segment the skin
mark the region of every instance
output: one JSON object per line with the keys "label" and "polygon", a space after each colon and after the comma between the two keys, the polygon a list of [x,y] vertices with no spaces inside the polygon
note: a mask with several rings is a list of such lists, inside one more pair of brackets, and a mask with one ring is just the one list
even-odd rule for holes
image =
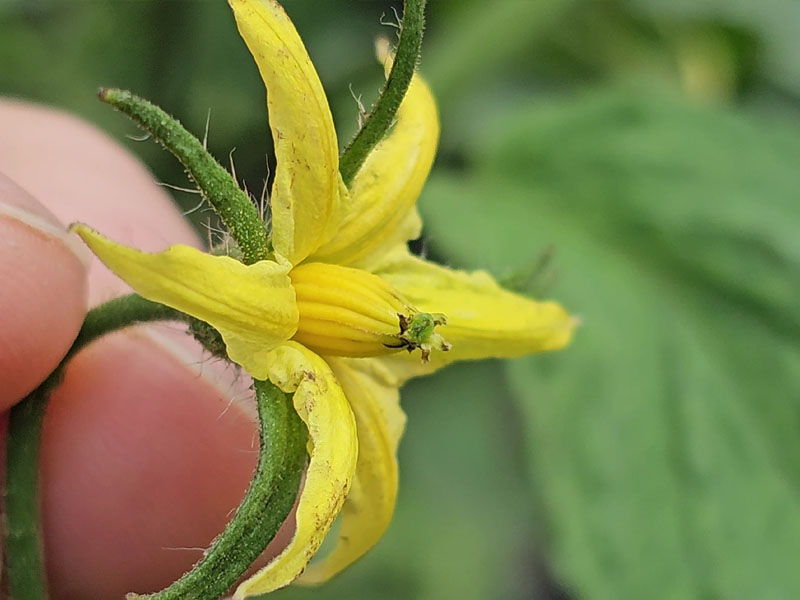
{"label": "skin", "polygon": [[[95,342],[70,363],[64,382],[52,397],[44,427],[41,470],[45,557],[53,599],[119,599],[128,591],[152,592],[169,584],[201,557],[201,552],[220,531],[243,496],[256,462],[256,433],[246,380],[225,364],[216,364],[173,323],[135,327]],[[30,391],[57,365],[75,337],[87,308],[130,291],[64,230],[68,223],[81,220],[117,240],[147,250],[158,250],[177,242],[200,246],[197,236],[143,166],[115,142],[85,123],[57,111],[15,101],[0,100],[0,279],[0,401],[0,409],[6,410]],[[291,530],[288,525],[264,555],[272,556],[284,545]]]}

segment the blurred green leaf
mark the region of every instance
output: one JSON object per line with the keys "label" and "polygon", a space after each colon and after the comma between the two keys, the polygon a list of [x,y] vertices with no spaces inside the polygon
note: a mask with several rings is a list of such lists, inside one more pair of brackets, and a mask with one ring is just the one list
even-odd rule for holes
{"label": "blurred green leaf", "polygon": [[744,30],[752,34],[759,42],[758,63],[758,77],[770,79],[771,83],[797,96],[800,92],[800,63],[797,58],[800,47],[800,38],[797,34],[800,20],[800,4],[794,0],[762,0],[755,2],[720,0],[675,0],[668,2],[661,0],[623,0],[631,12],[638,12],[647,18],[661,21],[711,23]]}
{"label": "blurred green leaf", "polygon": [[465,266],[489,265],[500,275],[520,267],[547,243],[555,245],[559,279],[551,293],[585,320],[572,346],[562,353],[516,361],[509,370],[526,416],[532,485],[544,504],[547,520],[542,529],[554,568],[583,599],[693,598],[778,599],[800,597],[800,430],[800,205],[798,201],[800,132],[794,123],[765,122],[744,114],[702,109],[660,97],[628,93],[594,96],[552,108],[536,106],[503,119],[472,144],[476,177],[441,176],[432,182],[422,203],[432,245]]}
{"label": "blurred green leaf", "polygon": [[[535,43],[575,0],[541,0],[537,2],[499,2],[487,3],[473,0],[454,3],[432,3],[430,7],[431,20],[448,23],[446,29],[435,30],[425,42],[430,46],[426,69],[427,76],[436,83],[438,97],[444,101],[455,100],[478,81],[496,76],[498,70],[512,70],[527,62],[519,59],[530,55]],[[491,44],[475,43],[479,39],[492,40]]]}

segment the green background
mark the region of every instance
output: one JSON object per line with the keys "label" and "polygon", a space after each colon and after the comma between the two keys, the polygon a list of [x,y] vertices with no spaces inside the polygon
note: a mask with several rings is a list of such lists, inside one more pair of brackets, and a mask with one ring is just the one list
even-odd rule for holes
{"label": "green background", "polygon": [[[443,129],[437,164],[420,201],[426,232],[415,248],[452,267],[486,268],[532,295],[557,298],[584,321],[570,348],[558,354],[453,367],[403,390],[409,425],[400,450],[401,488],[395,521],[375,551],[320,590],[287,589],[277,598],[540,599],[787,599],[800,597],[800,168],[800,4],[789,0],[508,0],[492,2],[432,0],[421,68],[439,100]],[[151,98],[201,135],[210,110],[209,148],[220,158],[234,151],[237,172],[251,190],[261,190],[271,152],[262,84],[224,2],[0,0],[0,93],[52,103],[95,122],[141,156],[163,182],[186,185],[180,167],[153,144],[124,139],[136,128],[93,97],[99,85],[125,87]],[[341,141],[350,139],[358,115],[349,87],[369,105],[382,79],[371,52],[376,34],[395,35],[380,19],[393,13],[389,2],[287,0],[284,4],[304,39],[330,97]],[[193,207],[196,197],[175,192],[181,206]],[[192,216],[200,226],[209,216],[199,211]]]}

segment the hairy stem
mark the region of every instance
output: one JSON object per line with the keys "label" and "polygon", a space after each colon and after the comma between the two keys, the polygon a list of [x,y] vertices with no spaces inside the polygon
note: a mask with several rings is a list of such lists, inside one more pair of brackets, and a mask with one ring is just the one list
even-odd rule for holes
{"label": "hairy stem", "polygon": [[372,149],[382,140],[394,122],[395,116],[409,86],[419,61],[424,25],[424,11],[426,0],[405,0],[399,42],[391,71],[378,100],[369,114],[365,119],[362,126],[345,150],[340,158],[339,168],[344,182],[349,187]]}
{"label": "hairy stem", "polygon": [[306,459],[305,445],[307,438],[306,428],[293,408],[291,398],[269,381],[254,381],[259,414],[261,451],[255,475],[246,495],[232,520],[193,569],[163,591],[148,595],[128,595],[129,600],[208,600],[220,598],[253,563],[263,551],[289,513],[295,501]]}
{"label": "hairy stem", "polygon": [[60,369],[50,375],[43,384],[10,410],[8,425],[5,498],[6,516],[5,530],[7,579],[12,599],[17,600],[44,600],[48,597],[43,565],[41,528],[39,511],[38,478],[41,430],[48,398],[53,388],[57,386],[61,373]]}
{"label": "hairy stem", "polygon": [[[260,429],[260,451],[258,465],[251,486],[232,520],[193,569],[163,591],[150,595],[129,597],[159,600],[215,600],[224,594],[251,565],[272,539],[294,504],[305,464],[307,433],[303,424],[293,409],[291,397],[267,381],[254,381]],[[47,588],[42,549],[39,493],[39,452],[43,420],[50,395],[60,382],[68,360],[89,343],[105,334],[142,322],[179,319],[188,322],[194,331],[201,323],[175,310],[133,294],[110,301],[89,312],[75,342],[57,369],[35,390],[12,409],[9,420],[5,497],[6,509],[6,536],[8,584],[13,600],[47,600]],[[214,333],[205,325],[204,339],[214,341]]]}
{"label": "hairy stem", "polygon": [[101,100],[113,106],[131,118],[175,156],[184,166],[202,193],[219,215],[243,253],[243,263],[250,264],[268,258],[270,249],[266,225],[262,220],[256,207],[231,175],[222,167],[197,138],[190,133],[173,117],[152,103],[128,91],[103,87],[97,94]]}
{"label": "hairy stem", "polygon": [[5,500],[6,514],[6,567],[9,586],[13,600],[45,600],[47,596],[45,572],[43,563],[39,495],[39,465],[41,430],[50,393],[60,384],[66,362],[89,343],[107,333],[141,322],[180,318],[178,312],[135,295],[115,299],[99,306],[88,313],[77,338],[57,369],[35,390],[10,410],[7,443]]}

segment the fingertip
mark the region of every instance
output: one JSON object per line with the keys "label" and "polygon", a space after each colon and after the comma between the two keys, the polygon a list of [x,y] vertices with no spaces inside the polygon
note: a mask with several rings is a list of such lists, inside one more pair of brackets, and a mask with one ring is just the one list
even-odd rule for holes
{"label": "fingertip", "polygon": [[79,244],[38,201],[5,176],[0,176],[0,305],[0,410],[5,410],[35,388],[56,367],[67,351],[78,332],[86,309],[86,252]]}

